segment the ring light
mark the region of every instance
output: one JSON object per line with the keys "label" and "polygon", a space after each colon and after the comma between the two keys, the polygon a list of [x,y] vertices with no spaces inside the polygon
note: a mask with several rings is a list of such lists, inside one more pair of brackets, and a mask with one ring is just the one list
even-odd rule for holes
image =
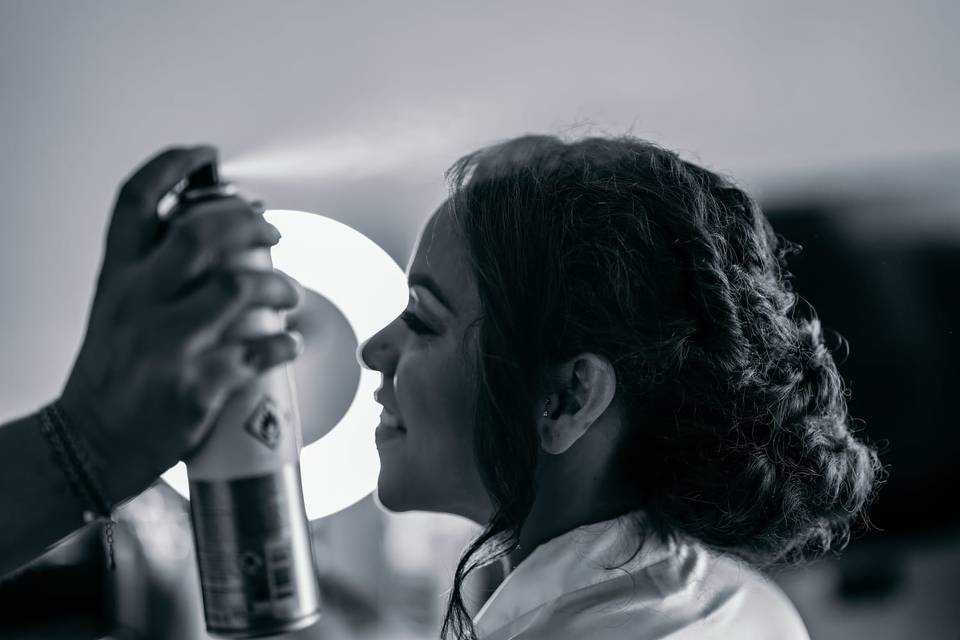
{"label": "ring light", "polygon": [[[283,237],[271,250],[274,266],[295,278],[300,284],[326,298],[337,307],[347,320],[360,343],[391,322],[407,301],[407,289],[405,273],[381,247],[353,228],[320,215],[294,210],[270,210],[265,213],[266,219],[279,229]],[[379,421],[380,406],[374,401],[373,394],[379,383],[379,373],[362,367],[356,393],[345,415],[332,430],[315,442],[304,447],[301,453],[301,474],[307,518],[313,520],[333,514],[356,503],[376,488],[380,464],[373,433]],[[186,465],[180,462],[163,474],[162,478],[184,497],[190,497]]]}

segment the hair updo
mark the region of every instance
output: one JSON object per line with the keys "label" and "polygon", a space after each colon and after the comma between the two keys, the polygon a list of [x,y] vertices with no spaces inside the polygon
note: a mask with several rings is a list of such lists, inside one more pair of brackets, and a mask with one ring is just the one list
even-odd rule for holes
{"label": "hair updo", "polygon": [[476,151],[458,160],[448,171],[451,212],[466,242],[484,313],[478,324],[476,363],[480,391],[475,424],[475,450],[482,477],[496,512],[459,562],[441,636],[452,627],[457,637],[476,637],[459,592],[465,574],[510,552],[535,497],[534,478],[539,449],[538,435],[528,416],[544,389],[549,368],[586,351],[601,354],[613,363],[627,422],[611,473],[646,515],[645,530],[664,539],[682,535],[761,566],[810,558],[847,544],[851,523],[864,512],[883,478],[875,448],[853,436],[847,413],[845,388],[813,308],[801,318],[785,259],[802,248],[776,233],[751,197],[729,180],[653,144],[633,137],[588,138],[569,143],[550,136],[525,136]]}

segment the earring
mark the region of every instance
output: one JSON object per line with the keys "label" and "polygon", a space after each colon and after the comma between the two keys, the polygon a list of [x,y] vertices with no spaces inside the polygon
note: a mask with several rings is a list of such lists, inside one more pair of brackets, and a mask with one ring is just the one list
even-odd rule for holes
{"label": "earring", "polygon": [[549,417],[549,412],[548,408],[550,404],[550,399],[548,398],[544,407],[543,416],[544,417]]}

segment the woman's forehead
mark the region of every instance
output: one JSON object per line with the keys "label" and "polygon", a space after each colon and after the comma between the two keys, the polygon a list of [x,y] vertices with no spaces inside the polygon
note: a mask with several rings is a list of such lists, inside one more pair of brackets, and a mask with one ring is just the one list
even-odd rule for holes
{"label": "woman's forehead", "polygon": [[445,203],[431,215],[418,237],[407,271],[408,278],[415,273],[426,274],[433,278],[456,306],[457,300],[463,300],[459,306],[464,309],[468,298],[477,294],[467,258],[467,249],[460,234],[457,230],[449,210]]}
{"label": "woman's forehead", "polygon": [[450,255],[456,250],[455,243],[456,238],[452,232],[449,216],[442,205],[428,219],[418,236],[407,269],[408,276],[412,271],[432,271],[442,267],[444,262],[450,260]]}

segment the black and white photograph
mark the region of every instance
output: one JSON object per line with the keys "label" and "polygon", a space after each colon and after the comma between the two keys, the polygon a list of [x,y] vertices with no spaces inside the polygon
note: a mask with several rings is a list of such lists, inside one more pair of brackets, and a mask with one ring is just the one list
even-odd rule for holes
{"label": "black and white photograph", "polygon": [[960,640],[960,425],[950,404],[960,386],[960,6],[948,0],[516,1],[364,0],[0,0],[0,640]]}

